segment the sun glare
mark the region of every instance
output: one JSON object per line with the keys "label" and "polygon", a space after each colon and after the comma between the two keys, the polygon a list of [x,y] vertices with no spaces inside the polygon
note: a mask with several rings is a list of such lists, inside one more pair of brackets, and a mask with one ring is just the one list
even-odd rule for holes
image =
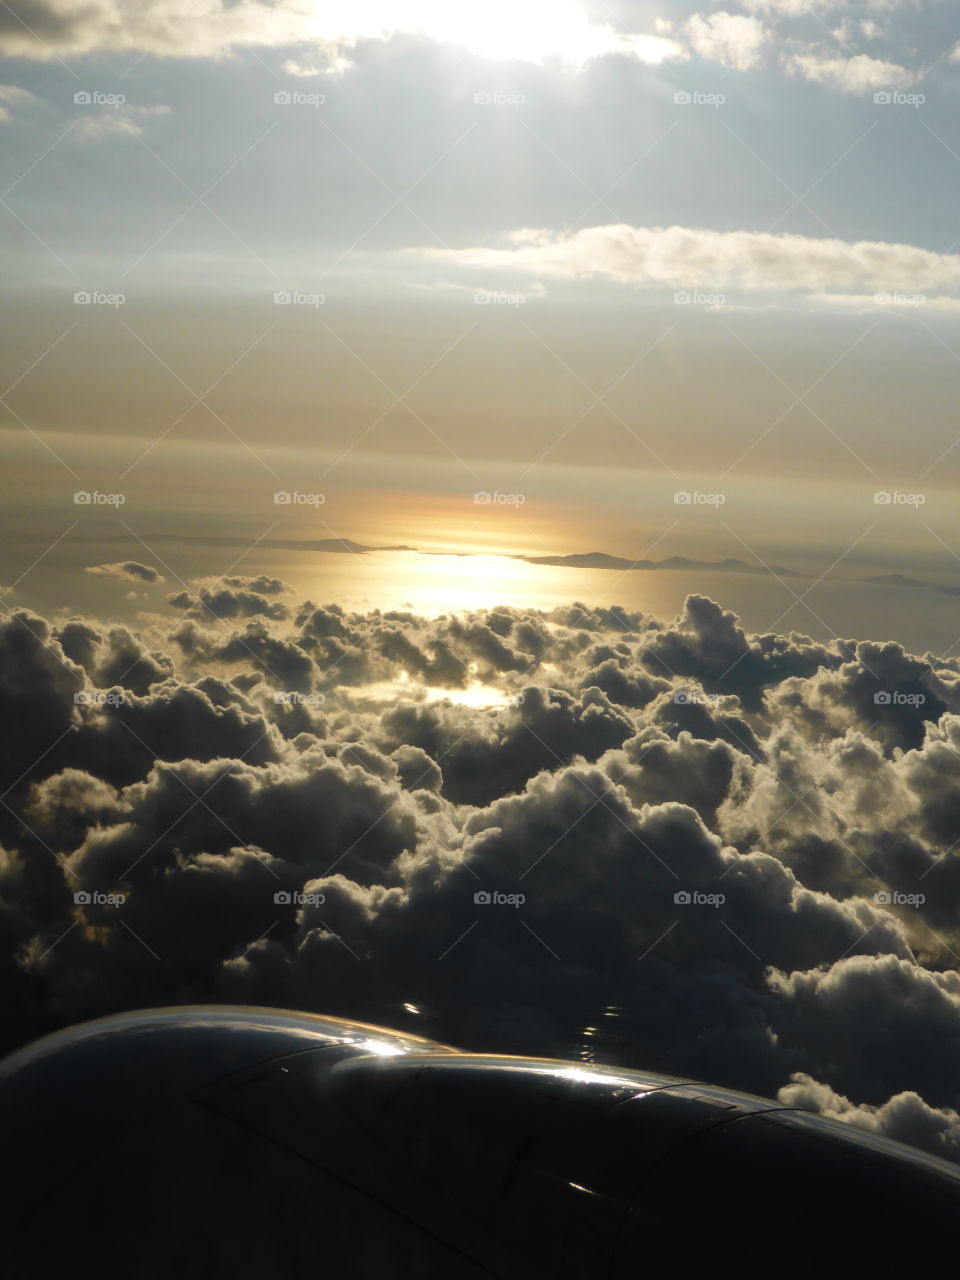
{"label": "sun glare", "polygon": [[327,39],[337,36],[347,40],[380,38],[393,32],[419,32],[438,42],[461,45],[476,56],[502,61],[519,60],[537,64],[555,56],[575,66],[609,53],[625,53],[643,62],[657,64],[680,51],[675,42],[654,36],[617,34],[608,24],[592,23],[579,0],[488,0],[481,6],[461,6],[446,0],[411,0],[402,6],[402,13],[384,0],[343,0],[336,4],[318,4],[317,31]]}

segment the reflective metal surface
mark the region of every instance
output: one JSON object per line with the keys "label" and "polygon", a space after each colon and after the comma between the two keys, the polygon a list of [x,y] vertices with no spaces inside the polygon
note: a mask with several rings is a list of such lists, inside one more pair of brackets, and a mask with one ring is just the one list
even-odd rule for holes
{"label": "reflective metal surface", "polygon": [[575,1280],[646,1275],[652,1258],[676,1254],[678,1264],[735,1268],[739,1276],[806,1275],[817,1265],[883,1273],[893,1263],[916,1266],[952,1243],[960,1208],[960,1168],[871,1135],[754,1097],[689,1081],[588,1063],[466,1054],[415,1036],[358,1023],[266,1009],[191,1007],[124,1014],[50,1036],[0,1062],[0,1134],[10,1189],[0,1200],[6,1269],[15,1276],[57,1275],[75,1267],[79,1248],[100,1271],[127,1276],[294,1276],[305,1272],[373,1280],[475,1277]]}

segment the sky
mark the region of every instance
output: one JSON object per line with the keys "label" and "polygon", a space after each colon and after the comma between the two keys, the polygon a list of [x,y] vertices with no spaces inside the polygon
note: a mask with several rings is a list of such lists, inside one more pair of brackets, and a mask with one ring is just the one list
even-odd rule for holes
{"label": "sky", "polygon": [[[325,4],[206,0],[12,0],[0,6],[0,213],[4,279],[0,357],[0,929],[5,1048],[81,1017],[142,1005],[227,998],[380,1019],[476,1049],[558,1053],[696,1076],[776,1096],[960,1159],[956,845],[960,844],[960,442],[955,407],[960,375],[960,25],[949,3],[746,0],[742,3],[366,0]],[[473,899],[484,888],[526,896],[512,917]],[[275,907],[278,886],[325,902]]]}
{"label": "sky", "polygon": [[[123,519],[142,539],[184,528],[256,542],[276,520],[280,535],[527,556],[578,554],[736,559],[849,582],[895,573],[943,586],[958,581],[956,386],[960,266],[953,220],[960,166],[952,124],[960,77],[950,6],[770,3],[699,11],[695,5],[541,3],[371,4],[11,5],[0,22],[6,308],[0,452],[15,482],[7,528],[32,542],[6,554],[0,577],[7,586],[78,516],[81,523],[30,577],[42,603],[84,603],[55,572],[75,538],[118,532],[116,505],[78,510],[74,492],[123,494]],[[895,595],[876,605],[902,641],[943,650],[955,639],[929,592],[915,589],[925,625],[906,631]],[[305,482],[324,501],[280,511],[273,495]],[[319,591],[335,564],[315,558],[301,568],[304,588]],[[436,594],[430,568],[410,581],[410,600],[427,608]],[[228,568],[193,551],[176,564],[181,577]],[[834,635],[872,616],[840,610]],[[791,622],[827,634],[801,606]],[[521,498],[477,507],[478,491]],[[629,581],[630,603],[648,602],[647,587]],[[767,626],[761,601],[750,601],[750,622]],[[904,501],[878,506],[876,493],[903,494]],[[677,493],[705,497],[682,509]]]}

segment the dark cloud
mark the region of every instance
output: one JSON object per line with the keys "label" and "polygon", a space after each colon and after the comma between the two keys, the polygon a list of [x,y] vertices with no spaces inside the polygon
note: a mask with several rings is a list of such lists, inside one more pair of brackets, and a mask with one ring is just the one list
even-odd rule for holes
{"label": "dark cloud", "polygon": [[734,616],[696,595],[670,625],[625,610],[491,611],[428,619],[400,612],[351,613],[336,605],[282,605],[280,580],[234,578],[173,600],[189,616],[157,622],[142,634],[79,617],[53,626],[25,610],[0,623],[0,753],[9,787],[0,804],[0,994],[6,1002],[8,1046],[72,1020],[134,1005],[223,999],[280,1004],[396,1022],[406,1002],[431,1011],[420,1029],[468,1047],[617,1061],[749,1088],[957,1157],[960,1054],[960,722],[956,663],[916,658],[894,645],[746,634]]}
{"label": "dark cloud", "polygon": [[85,571],[93,575],[117,577],[124,580],[151,584],[165,580],[155,567],[131,560],[87,566]]}
{"label": "dark cloud", "polygon": [[230,576],[222,578],[223,583],[226,587],[249,591],[263,595],[277,595],[290,592],[294,589],[282,580],[265,574],[254,577]]}
{"label": "dark cloud", "polygon": [[[196,593],[186,590],[168,595],[167,599],[172,607],[182,610],[190,617],[204,621],[222,619],[230,620],[258,616],[263,616],[274,621],[284,621],[289,615],[288,609],[282,602],[271,600],[256,590],[249,590],[242,586],[224,586],[219,588],[202,587]],[[243,583],[243,579],[232,579],[233,583]],[[269,579],[268,586],[277,580]]]}

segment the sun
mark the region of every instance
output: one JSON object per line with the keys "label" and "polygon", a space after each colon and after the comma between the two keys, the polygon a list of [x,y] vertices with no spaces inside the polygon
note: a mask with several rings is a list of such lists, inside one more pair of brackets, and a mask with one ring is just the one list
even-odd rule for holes
{"label": "sun", "polygon": [[486,0],[480,5],[459,5],[451,0],[406,0],[402,3],[391,3],[387,0],[343,0],[334,4],[326,2],[317,6],[316,29],[325,39],[348,43],[367,38],[385,38],[394,33],[420,33],[440,43],[460,45],[476,56],[497,61],[522,61],[536,64],[554,58],[576,67],[605,54],[618,53],[655,65],[682,52],[676,42],[656,36],[618,34],[607,24],[591,22],[580,0]]}

